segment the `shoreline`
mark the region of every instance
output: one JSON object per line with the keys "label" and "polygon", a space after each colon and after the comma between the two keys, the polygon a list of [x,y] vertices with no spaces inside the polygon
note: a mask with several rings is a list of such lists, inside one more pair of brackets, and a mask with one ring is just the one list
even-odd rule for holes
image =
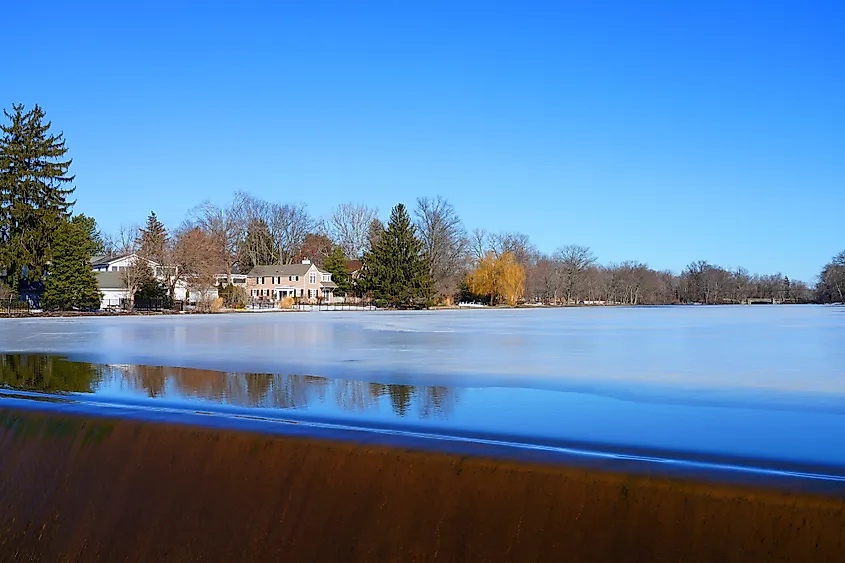
{"label": "shoreline", "polygon": [[815,494],[788,492],[764,486],[742,486],[543,463],[513,461],[395,447],[185,425],[6,408],[0,411],[0,559],[147,560],[276,560],[296,552],[296,560],[393,561],[561,561],[670,561],[836,561],[841,555],[845,533],[845,499]]}
{"label": "shoreline", "polygon": [[753,303],[716,303],[712,304],[692,303],[652,304],[617,304],[567,304],[563,305],[527,304],[512,306],[457,306],[434,306],[424,309],[377,308],[373,309],[363,308],[349,308],[313,305],[311,309],[280,309],[276,308],[256,309],[230,309],[214,311],[135,311],[131,312],[83,311],[47,312],[43,311],[25,312],[16,311],[10,313],[0,308],[0,319],[37,318],[79,318],[161,316],[171,317],[205,315],[253,314],[327,312],[349,313],[370,312],[390,312],[473,311],[534,310],[556,310],[590,308],[664,308],[675,307],[680,308],[695,307],[767,307],[798,306],[843,307],[843,303]]}

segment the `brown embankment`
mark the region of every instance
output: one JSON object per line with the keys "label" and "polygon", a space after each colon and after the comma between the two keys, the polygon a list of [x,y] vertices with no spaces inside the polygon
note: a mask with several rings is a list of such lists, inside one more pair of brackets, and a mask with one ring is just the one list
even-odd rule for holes
{"label": "brown embankment", "polygon": [[442,561],[644,561],[721,562],[842,561],[845,556],[845,507],[843,499],[648,477],[548,465],[534,465],[379,447],[155,423],[0,409],[0,561]]}

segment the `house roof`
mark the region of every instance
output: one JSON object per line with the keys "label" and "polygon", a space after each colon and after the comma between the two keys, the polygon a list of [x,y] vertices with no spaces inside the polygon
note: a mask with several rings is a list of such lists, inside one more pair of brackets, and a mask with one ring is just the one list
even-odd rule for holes
{"label": "house roof", "polygon": [[128,255],[124,255],[110,256],[103,255],[101,256],[95,256],[91,257],[90,261],[92,266],[106,265],[124,258]]}
{"label": "house roof", "polygon": [[[133,253],[128,254],[123,254],[112,256],[96,256],[91,258],[90,261],[92,267],[109,265],[132,256],[137,256]],[[156,266],[159,264],[151,259],[140,257],[147,261],[151,265]]]}
{"label": "house roof", "polygon": [[346,261],[346,267],[349,272],[354,272],[360,270],[362,266],[362,261],[358,259],[354,260],[350,260]]}
{"label": "house roof", "polygon": [[328,288],[333,289],[339,287],[333,282],[320,282],[321,287],[324,288]]}
{"label": "house roof", "polygon": [[289,276],[295,275],[304,276],[311,269],[312,264],[292,264],[288,265],[264,265],[256,266],[248,273],[248,277]]}
{"label": "house roof", "polygon": [[116,272],[108,271],[106,272],[96,272],[95,274],[97,278],[98,284],[101,289],[124,289],[125,287],[123,276],[121,272]]}
{"label": "house roof", "polygon": [[[249,274],[242,273],[237,265],[233,265],[231,275],[234,276],[246,276]],[[215,277],[221,278],[224,277],[228,277],[228,273],[224,272],[219,272],[215,274]]]}

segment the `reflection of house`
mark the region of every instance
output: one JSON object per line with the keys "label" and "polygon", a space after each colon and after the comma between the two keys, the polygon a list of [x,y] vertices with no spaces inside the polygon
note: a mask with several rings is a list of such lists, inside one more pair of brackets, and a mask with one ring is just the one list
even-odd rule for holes
{"label": "reflection of house", "polygon": [[247,287],[250,297],[255,300],[274,302],[286,297],[294,297],[312,300],[318,299],[331,302],[336,284],[332,282],[330,273],[321,270],[308,260],[303,260],[302,264],[263,266],[256,266],[249,273],[247,277]]}

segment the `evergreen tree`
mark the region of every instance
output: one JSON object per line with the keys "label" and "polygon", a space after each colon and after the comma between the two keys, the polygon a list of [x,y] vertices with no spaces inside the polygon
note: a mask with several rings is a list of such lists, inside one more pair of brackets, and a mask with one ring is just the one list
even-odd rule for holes
{"label": "evergreen tree", "polygon": [[102,235],[97,227],[96,220],[92,217],[87,216],[83,214],[79,214],[74,216],[73,220],[76,222],[86,231],[91,242],[91,246],[89,250],[91,256],[101,256],[106,254],[106,245]]}
{"label": "evergreen tree", "polygon": [[429,267],[423,256],[421,243],[404,205],[399,204],[391,210],[391,216],[386,229],[381,233],[373,237],[373,245],[370,251],[364,253],[362,273],[362,289],[373,294],[378,299],[383,299],[395,306],[406,306],[424,303],[430,298],[432,287]]}
{"label": "evergreen tree", "polygon": [[139,248],[139,254],[144,257],[154,261],[161,265],[165,262],[165,255],[169,238],[165,226],[158,219],[154,211],[151,211],[144,228],[139,229],[139,233],[137,241]]}
{"label": "evergreen tree", "polygon": [[59,310],[98,309],[102,298],[95,275],[91,269],[90,262],[92,245],[85,218],[75,217],[71,220],[62,222],[56,231],[53,246],[53,260],[45,280],[45,289],[42,300],[45,309]]}
{"label": "evergreen tree", "polygon": [[173,304],[173,300],[171,299],[168,286],[156,279],[148,267],[144,271],[148,274],[142,276],[139,282],[139,286],[134,295],[133,304],[140,300],[148,301],[153,300],[160,301],[163,308],[168,309],[172,308]]}
{"label": "evergreen tree", "polygon": [[332,274],[332,280],[337,286],[335,293],[339,295],[346,295],[352,290],[352,282],[351,275],[347,267],[345,255],[343,248],[339,245],[334,245],[324,263],[323,269]]}
{"label": "evergreen tree", "polygon": [[0,140],[0,265],[6,268],[8,282],[17,290],[24,277],[33,281],[41,278],[51,257],[53,242],[60,226],[65,223],[74,202],[68,199],[75,189],[69,185],[75,177],[67,175],[72,160],[63,158],[67,151],[62,132],[57,135],[50,133],[51,121],[44,122],[45,114],[38,105],[26,113],[22,104],[12,105],[12,113],[3,110],[10,123],[0,126],[2,133]]}

